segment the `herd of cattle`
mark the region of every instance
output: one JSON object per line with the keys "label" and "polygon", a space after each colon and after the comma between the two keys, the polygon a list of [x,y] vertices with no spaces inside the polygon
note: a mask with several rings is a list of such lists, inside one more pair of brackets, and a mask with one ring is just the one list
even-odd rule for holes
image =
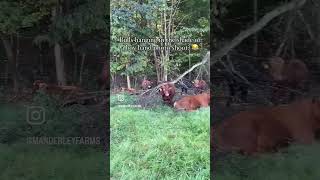
{"label": "herd of cattle", "polygon": [[[179,110],[183,110],[190,111],[195,110],[201,107],[208,107],[210,103],[210,92],[206,89],[208,89],[208,87],[207,83],[203,80],[199,80],[197,79],[191,82],[188,82],[190,81],[183,79],[185,80],[180,80],[176,85],[170,82],[159,83],[162,85],[159,88],[159,92],[162,98],[163,102],[167,105],[171,106]],[[183,93],[188,94],[188,90],[193,89],[195,94],[196,95],[188,95],[174,102],[174,98],[177,92],[177,88],[181,88],[181,96]],[[152,88],[154,84],[151,80],[144,79],[141,84],[142,89],[146,90]]]}
{"label": "herd of cattle", "polygon": [[[273,105],[266,105],[253,109],[237,113],[232,116],[214,124],[211,128],[212,151],[217,152],[231,152],[235,151],[245,154],[251,154],[274,151],[292,142],[307,144],[312,144],[315,140],[316,134],[320,129],[320,99],[316,98],[297,98],[300,92],[304,92],[308,91],[310,76],[309,70],[303,61],[296,59],[286,61],[278,57],[274,57],[262,65],[267,72],[270,84],[273,88],[272,93],[272,97]],[[153,82],[144,78],[141,84],[142,89],[147,91],[155,87],[159,87],[159,93],[164,103],[178,110],[192,111],[202,107],[208,107],[210,104],[210,92],[208,84],[203,80],[195,80],[192,82],[182,80],[174,84],[170,82],[165,82],[158,86]],[[247,82],[237,73],[225,71],[220,71],[223,75],[229,87],[229,96],[232,97],[240,93],[240,99],[246,100],[248,95],[248,91],[251,87],[250,83],[255,80],[244,74],[249,82]],[[49,85],[41,81],[34,82],[34,92],[38,90],[43,90],[48,94],[53,93],[70,94],[84,92],[81,89],[73,86],[61,86]],[[173,100],[179,87],[181,94],[186,93],[183,97],[178,100]],[[280,103],[276,101],[285,96],[289,97],[287,103]],[[124,88],[121,90],[132,92],[137,91],[132,88]],[[188,93],[190,89],[194,90],[192,94]],[[246,69],[249,71],[254,71],[254,69]],[[231,100],[226,104],[230,106]]]}
{"label": "herd of cattle", "polygon": [[[235,152],[247,155],[251,155],[266,152],[274,152],[283,147],[287,146],[291,143],[308,144],[315,142],[317,133],[320,129],[320,99],[316,97],[308,98],[301,96],[298,99],[298,92],[305,92],[309,90],[310,74],[308,69],[303,61],[296,59],[291,60],[287,62],[281,58],[277,57],[269,58],[269,62],[264,64],[264,68],[268,70],[271,81],[271,86],[276,87],[272,91],[272,99],[275,105],[264,106],[249,110],[239,112],[219,122],[215,122],[211,128],[211,134],[212,150],[219,158],[219,154],[229,152]],[[289,100],[285,103],[279,103],[279,99],[287,95]],[[247,89],[242,87],[240,91],[247,91]],[[246,95],[246,92],[242,92],[241,95]],[[232,87],[235,84],[230,83]]]}
{"label": "herd of cattle", "polygon": [[183,110],[190,111],[195,110],[202,107],[208,107],[210,103],[210,92],[208,91],[203,92],[207,86],[205,81],[203,80],[195,80],[194,83],[194,87],[196,87],[196,93],[201,93],[199,94],[193,95],[189,95],[182,98],[181,99],[174,102],[173,101],[174,96],[176,92],[176,89],[173,83],[164,83],[161,87],[160,85],[159,91],[161,95],[163,100],[167,105],[172,106],[179,110]]}

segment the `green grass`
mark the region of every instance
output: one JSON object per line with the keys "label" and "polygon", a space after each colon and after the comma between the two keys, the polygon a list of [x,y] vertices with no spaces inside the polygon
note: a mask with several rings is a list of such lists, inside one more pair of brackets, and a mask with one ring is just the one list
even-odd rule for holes
{"label": "green grass", "polygon": [[112,179],[194,179],[209,179],[210,160],[209,129],[209,108],[205,108],[194,112],[176,112],[170,108],[161,106],[154,109],[128,108],[118,107],[111,105],[111,150],[110,154],[111,164],[111,175]]}
{"label": "green grass", "polygon": [[281,152],[274,154],[267,154],[261,155],[257,157],[248,157],[237,155],[231,155],[215,162],[215,169],[213,173],[215,180],[316,180],[320,179],[320,168],[319,164],[320,160],[320,144],[317,144],[309,146],[292,146],[285,150],[288,152]]}
{"label": "green grass", "polygon": [[[77,111],[76,107],[62,108],[57,107],[52,101],[41,98],[42,102],[36,102],[27,106],[26,104],[5,104],[0,105],[0,125],[1,129],[0,134],[0,180],[98,180],[106,179],[107,174],[106,159],[101,148],[88,145],[61,145],[57,146],[49,145],[38,145],[26,144],[26,137],[82,137],[82,129],[85,125],[81,125],[81,114]],[[45,123],[38,125],[30,125],[27,121],[28,114],[27,107],[38,105],[42,107],[46,110]],[[96,113],[97,117],[97,121],[103,120],[100,114]]]}
{"label": "green grass", "polygon": [[0,144],[0,179],[3,180],[93,180],[101,180],[106,178],[106,165],[103,153],[101,152],[88,149],[76,152],[72,150],[55,148],[47,146],[18,144],[8,145]]}

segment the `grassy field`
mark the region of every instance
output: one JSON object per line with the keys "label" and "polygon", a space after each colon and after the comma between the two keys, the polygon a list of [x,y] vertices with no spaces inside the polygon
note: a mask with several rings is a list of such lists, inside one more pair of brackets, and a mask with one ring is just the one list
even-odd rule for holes
{"label": "grassy field", "polygon": [[107,169],[103,152],[88,149],[79,151],[72,148],[55,148],[48,146],[18,144],[8,145],[0,144],[0,179],[3,180],[94,180],[100,180],[105,179]]}
{"label": "grassy field", "polygon": [[224,158],[222,158],[214,162],[214,170],[213,175],[215,180],[316,180],[320,179],[320,167],[317,165],[320,161],[320,144],[317,144],[309,146],[292,146],[287,149],[283,149],[282,151],[275,154],[267,154],[261,155],[257,157],[248,157],[237,155],[230,155]]}
{"label": "grassy field", "polygon": [[[161,106],[152,109],[132,108],[126,108],[116,105],[115,97],[111,97],[111,150],[110,154],[111,164],[111,175],[112,179],[191,179],[209,179],[210,160],[209,129],[209,108],[205,108],[194,112],[177,112],[166,106]],[[125,100],[122,104],[129,104],[134,103],[134,98],[126,95]]]}
{"label": "grassy field", "polygon": [[[76,107],[58,108],[53,101],[40,98],[42,102],[37,101],[33,104],[14,104],[0,105],[0,124],[1,128],[0,135],[0,179],[3,180],[93,180],[99,180],[106,179],[107,168],[106,157],[101,148],[88,145],[64,145],[57,146],[51,145],[27,144],[26,138],[31,137],[82,137],[82,131],[84,125],[79,122],[82,122],[80,116],[81,109],[76,109]],[[27,109],[36,106],[41,106],[45,111],[45,120],[43,124],[36,125],[32,125],[28,123],[27,119],[30,113]],[[95,112],[98,116],[97,121],[103,121],[99,114]]]}

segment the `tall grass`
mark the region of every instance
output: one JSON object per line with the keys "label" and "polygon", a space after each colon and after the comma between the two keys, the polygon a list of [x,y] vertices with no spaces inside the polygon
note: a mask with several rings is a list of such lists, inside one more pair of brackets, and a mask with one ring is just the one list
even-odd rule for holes
{"label": "tall grass", "polygon": [[316,144],[309,146],[300,146],[294,145],[278,153],[268,154],[252,157],[248,157],[237,155],[230,155],[214,162],[214,168],[212,172],[215,180],[316,180],[320,179],[320,169],[319,165],[320,159],[320,144]]}
{"label": "tall grass", "polygon": [[71,150],[55,148],[45,145],[36,145],[16,144],[10,145],[0,144],[0,179],[3,180],[93,180],[101,180],[106,178],[107,167],[103,153],[100,151],[91,150],[87,149],[77,153]]}
{"label": "tall grass", "polygon": [[[210,153],[209,136],[209,108],[201,109],[194,112],[177,112],[167,107],[161,107],[153,109],[129,108],[118,107],[111,105],[111,150],[110,154],[111,164],[111,173],[112,179],[209,179],[209,157]],[[129,98],[129,102],[122,102],[129,105],[133,100]]]}
{"label": "tall grass", "polygon": [[[77,180],[106,179],[107,174],[106,159],[102,149],[95,146],[87,145],[61,145],[57,146],[48,144],[47,145],[27,144],[26,138],[31,137],[84,137],[89,128],[84,129],[87,122],[82,112],[90,112],[90,109],[84,109],[87,107],[79,107],[75,106],[62,108],[56,101],[46,96],[39,94],[31,104],[12,104],[0,105],[0,170],[0,180]],[[45,113],[45,118],[43,123],[35,125],[28,122],[28,116],[30,109],[37,106],[42,108]],[[94,112],[97,124],[102,127],[103,121],[103,114]]]}

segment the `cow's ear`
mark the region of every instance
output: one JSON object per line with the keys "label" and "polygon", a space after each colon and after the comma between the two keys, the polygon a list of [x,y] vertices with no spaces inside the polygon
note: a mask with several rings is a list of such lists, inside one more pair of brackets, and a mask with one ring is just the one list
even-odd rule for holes
{"label": "cow's ear", "polygon": [[161,90],[163,89],[159,88],[159,92],[163,91]]}

